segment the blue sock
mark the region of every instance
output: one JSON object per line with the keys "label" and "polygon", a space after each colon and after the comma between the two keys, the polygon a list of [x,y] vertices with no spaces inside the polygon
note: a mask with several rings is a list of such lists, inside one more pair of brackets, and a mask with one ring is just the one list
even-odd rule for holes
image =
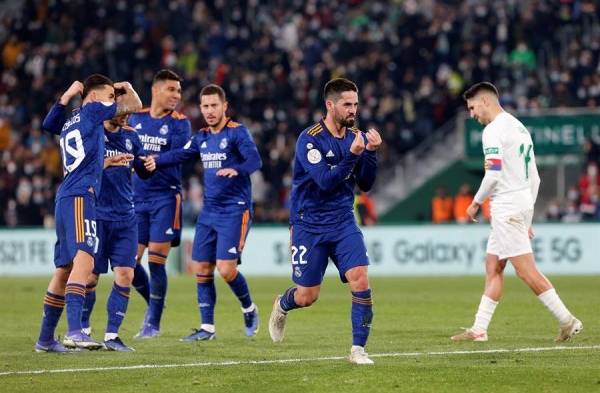
{"label": "blue sock", "polygon": [[148,323],[157,329],[160,329],[160,323],[164,306],[167,287],[167,277],[165,264],[166,260],[166,257],[156,253],[149,252],[149,267],[151,279],[150,282],[150,297],[148,315]]}
{"label": "blue sock", "polygon": [[137,263],[134,272],[133,286],[137,291],[145,300],[147,304],[149,304],[150,296],[150,288],[148,275],[145,269],[141,263]]}
{"label": "blue sock", "polygon": [[252,305],[252,301],[247,284],[247,282],[242,273],[238,271],[236,277],[232,281],[228,282],[228,284],[232,290],[239,300],[243,308],[247,308]]}
{"label": "blue sock", "polygon": [[56,295],[50,292],[46,292],[43,309],[43,316],[41,325],[39,338],[38,341],[42,343],[48,342],[54,339],[55,330],[61,315],[65,306],[65,297],[63,296]]}
{"label": "blue sock", "polygon": [[196,274],[197,282],[197,299],[201,320],[201,324],[205,324],[214,325],[214,312],[216,301],[216,291],[213,274],[209,275],[204,275]]}
{"label": "blue sock", "polygon": [[300,308],[296,303],[294,299],[294,295],[297,289],[296,287],[291,287],[286,290],[281,297],[280,301],[280,305],[282,309],[286,312],[287,312],[293,309]]}
{"label": "blue sock", "polygon": [[65,298],[67,317],[67,330],[69,334],[82,331],[82,312],[85,300],[86,289],[84,284],[70,282],[72,283],[67,283],[65,293]]}
{"label": "blue sock", "polygon": [[92,285],[86,285],[86,294],[84,304],[82,311],[82,328],[86,328],[90,327],[90,319],[92,311],[96,301],[96,284]]}
{"label": "blue sock", "polygon": [[372,306],[371,289],[358,292],[352,292],[352,304],[351,319],[352,323],[353,345],[364,347],[367,342],[373,317]]}
{"label": "blue sock", "polygon": [[123,321],[128,305],[130,293],[130,287],[122,287],[114,283],[114,284],[108,299],[107,306],[108,321],[106,331],[106,333],[117,333]]}

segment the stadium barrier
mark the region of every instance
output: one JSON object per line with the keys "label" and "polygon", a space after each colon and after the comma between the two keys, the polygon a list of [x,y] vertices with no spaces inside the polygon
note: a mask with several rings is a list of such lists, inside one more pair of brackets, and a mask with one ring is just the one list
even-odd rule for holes
{"label": "stadium barrier", "polygon": [[[426,225],[402,225],[364,228],[364,233],[371,261],[370,274],[379,276],[430,275],[482,275],[484,271],[485,244],[490,227],[486,225],[444,225],[440,226]],[[536,236],[532,242],[540,269],[546,274],[600,274],[600,259],[597,255],[600,224],[539,224],[534,226]],[[55,235],[54,230],[34,229],[0,230],[0,275],[47,275],[53,272],[53,254]],[[250,231],[244,251],[241,269],[247,275],[278,276],[291,276],[291,259],[288,251],[289,233],[285,227],[255,227]],[[183,235],[182,246],[170,254],[168,264],[171,275],[186,270],[191,260],[193,229],[185,229]],[[336,270],[330,267],[327,274],[336,274]],[[508,268],[507,273],[514,274],[512,268]]]}

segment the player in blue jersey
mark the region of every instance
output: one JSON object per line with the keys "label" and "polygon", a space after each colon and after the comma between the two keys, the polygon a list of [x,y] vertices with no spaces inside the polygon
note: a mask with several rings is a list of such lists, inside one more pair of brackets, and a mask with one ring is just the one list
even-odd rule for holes
{"label": "player in blue jersey", "polygon": [[337,267],[342,282],[347,282],[352,293],[352,307],[351,316],[353,343],[349,360],[356,364],[373,364],[364,349],[370,330],[373,314],[367,267],[369,260],[363,236],[357,225],[353,212],[354,189],[356,184],[363,191],[369,191],[375,180],[377,163],[376,152],[382,142],[380,134],[372,128],[365,134],[354,127],[358,106],[358,90],[355,84],[347,79],[340,78],[329,81],[324,87],[324,96],[327,113],[325,118],[304,130],[298,137],[294,163],[290,217],[292,278],[295,285],[276,298],[269,322],[269,331],[273,342],[283,341],[287,313],[293,309],[310,306],[317,300],[329,257]]}
{"label": "player in blue jersey", "polygon": [[[96,197],[101,190],[100,177],[103,168],[104,144],[104,131],[103,122],[115,116],[139,110],[141,103],[137,95],[128,82],[113,83],[109,78],[99,74],[93,74],[82,83],[75,82],[61,98],[59,104],[66,105],[72,97],[81,94],[83,99],[81,108],[73,112],[64,124],[60,133],[60,146],[62,154],[65,177],[57,193],[55,213],[57,238],[54,261],[56,269],[46,294],[40,335],[35,347],[37,352],[65,352],[66,348],[54,339],[54,332],[63,309],[66,303],[68,331],[63,342],[68,347],[97,349],[103,346],[81,331],[81,318],[86,289],[85,284],[93,268],[94,259],[93,255],[98,245],[96,221]],[[125,93],[115,102],[115,89],[122,89]]]}
{"label": "player in blue jersey", "polygon": [[[101,191],[97,199],[96,213],[98,249],[95,255],[93,272],[88,279],[82,317],[82,330],[88,337],[91,333],[89,321],[96,298],[96,287],[100,273],[107,273],[109,260],[114,273],[114,284],[107,302],[108,321],[104,341],[105,349],[131,353],[133,349],[125,345],[117,334],[127,309],[130,289],[136,264],[137,242],[137,225],[135,218],[131,169],[131,163],[140,177],[147,178],[154,169],[153,157],[145,155],[138,137],[134,130],[126,125],[126,115],[104,121],[105,134],[104,169],[102,176]],[[45,130],[58,134],[64,122],[64,106],[56,103],[44,121]],[[145,168],[144,163],[149,169]]]}
{"label": "player in blue jersey", "polygon": [[[154,161],[151,155],[147,157],[135,130],[126,125],[126,117],[122,116],[103,123],[106,131],[105,167],[102,177],[102,190],[98,198],[97,213],[97,222],[99,245],[95,260],[93,273],[88,280],[86,288],[87,292],[82,324],[84,332],[89,335],[91,331],[89,320],[96,299],[95,290],[100,274],[107,273],[109,261],[114,274],[114,283],[107,302],[108,319],[104,339],[104,346],[109,350],[129,352],[134,350],[125,345],[117,334],[126,312],[136,263],[138,232],[133,199],[132,167],[140,178],[148,178],[154,169]],[[144,163],[149,169],[145,169]]]}
{"label": "player in blue jersey", "polygon": [[[133,285],[149,304],[143,324],[136,338],[150,338],[158,336],[160,332],[160,323],[164,306],[167,287],[167,277],[165,264],[171,247],[179,245],[181,232],[181,166],[177,165],[157,170],[151,178],[143,179],[134,175],[134,198],[138,229],[138,264],[136,265]],[[170,150],[183,147],[192,134],[189,119],[174,110],[181,100],[181,78],[170,70],[161,70],[155,75],[152,86],[152,99],[150,108],[131,115],[128,122],[137,132],[143,147],[148,153],[159,156]],[[146,248],[148,248],[148,264],[150,272],[150,283],[145,270],[140,262]]]}
{"label": "player in blue jersey", "polygon": [[211,340],[215,338],[214,310],[216,301],[214,278],[215,267],[240,301],[245,325],[245,335],[251,337],[257,333],[259,324],[257,307],[252,301],[246,280],[237,268],[252,219],[252,208],[250,175],[261,167],[262,163],[257,149],[247,128],[241,124],[235,122],[226,117],[227,103],[225,93],[222,88],[216,85],[208,85],[203,88],[200,94],[200,108],[208,127],[201,130],[182,148],[165,153],[156,158],[157,167],[180,163],[189,159],[202,159],[204,171],[204,206],[197,219],[192,255],[193,266],[197,282],[197,298],[201,320],[200,328],[181,341],[196,341]]}

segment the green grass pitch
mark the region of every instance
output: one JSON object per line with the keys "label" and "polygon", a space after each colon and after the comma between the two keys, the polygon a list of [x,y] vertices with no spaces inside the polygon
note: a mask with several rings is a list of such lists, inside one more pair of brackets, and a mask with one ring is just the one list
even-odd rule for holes
{"label": "green grass pitch", "polygon": [[[267,323],[273,297],[290,285],[290,279],[249,277],[248,281],[261,315],[261,328],[257,337],[250,339],[243,336],[241,310],[231,291],[220,280],[217,290],[217,340],[211,342],[183,343],[177,340],[199,325],[194,280],[189,277],[171,277],[161,336],[157,339],[139,342],[132,339],[143,317],[144,305],[140,296],[132,292],[130,307],[121,331],[122,339],[137,350],[132,355],[103,351],[62,355],[34,353],[33,348],[37,336],[47,278],[0,278],[0,391],[5,392],[185,392],[548,392],[600,392],[600,324],[598,277],[551,277],[567,306],[584,322],[584,330],[574,341],[563,345],[574,349],[546,351],[498,352],[484,350],[555,347],[556,322],[535,297],[516,277],[507,278],[504,298],[498,307],[489,331],[490,341],[486,343],[453,343],[448,338],[463,326],[470,326],[479,301],[483,284],[483,277],[435,278],[372,278],[375,316],[367,351],[375,356],[375,366],[355,366],[335,357],[347,356],[351,342],[349,314],[350,297],[346,287],[333,278],[326,279],[320,300],[312,308],[290,312],[284,343],[273,344],[268,335]],[[92,320],[96,338],[101,338],[106,320],[105,304],[111,278],[105,277],[98,289],[98,299]],[[81,368],[124,367],[138,365],[169,365],[173,367],[115,369],[57,373],[5,374],[9,372]],[[64,313],[57,332],[65,334]],[[285,359],[305,359],[292,362],[268,362]]]}

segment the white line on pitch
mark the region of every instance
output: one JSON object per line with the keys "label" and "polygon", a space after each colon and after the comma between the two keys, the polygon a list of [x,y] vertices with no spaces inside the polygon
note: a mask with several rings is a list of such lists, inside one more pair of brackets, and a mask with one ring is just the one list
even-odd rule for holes
{"label": "white line on pitch", "polygon": [[[83,372],[113,371],[146,369],[158,369],[217,366],[254,365],[283,364],[287,363],[310,362],[347,359],[345,356],[333,356],[329,357],[299,358],[262,360],[221,361],[215,362],[205,362],[174,364],[152,364],[124,366],[61,369],[31,370],[0,372],[0,376],[44,374]],[[457,355],[483,354],[506,353],[521,353],[551,351],[590,350],[600,349],[600,345],[592,345],[590,346],[563,346],[528,348],[475,350],[451,351],[411,352],[379,353],[370,354],[369,357],[409,357],[432,356]]]}

